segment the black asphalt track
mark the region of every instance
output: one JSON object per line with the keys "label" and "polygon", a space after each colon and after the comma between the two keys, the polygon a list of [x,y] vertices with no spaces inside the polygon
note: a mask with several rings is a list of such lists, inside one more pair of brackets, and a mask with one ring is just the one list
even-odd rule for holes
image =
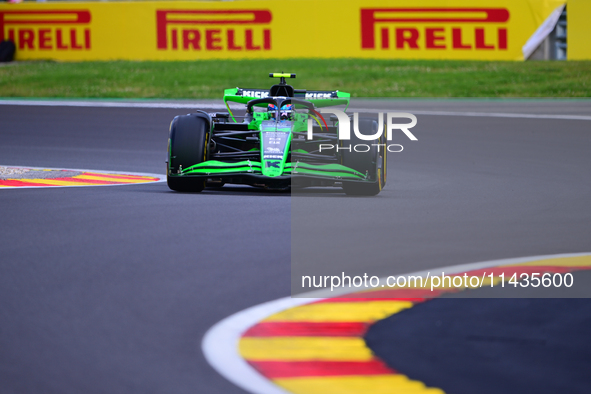
{"label": "black asphalt track", "polygon": [[458,299],[438,298],[415,306],[410,309],[378,322],[370,328],[365,337],[366,342],[377,356],[412,379],[424,382],[427,386],[442,388],[446,393],[463,394],[534,393],[545,394],[562,393],[587,394],[591,387],[591,341],[589,337],[589,327],[591,323],[591,302],[587,299],[463,299],[458,309]]}
{"label": "black asphalt track", "polygon": [[[242,393],[212,370],[201,354],[200,342],[207,329],[223,318],[244,308],[290,294],[291,196],[238,187],[198,194],[172,193],[164,183],[107,187],[0,190],[0,393]],[[591,157],[590,121],[419,116],[418,141],[398,157],[389,161],[388,188],[368,205],[370,210],[396,213],[396,227],[387,215],[377,228],[389,230],[396,242],[396,265],[393,269],[383,255],[363,263],[378,274],[409,272],[424,268],[527,255],[589,251],[591,247]],[[0,164],[164,173],[167,127],[173,116],[187,110],[0,106]],[[544,113],[591,115],[589,102],[555,101]],[[396,102],[397,109],[438,109],[440,102]],[[502,112],[495,102],[469,103],[470,110]],[[531,113],[532,102],[513,101],[510,106],[516,113]],[[463,111],[467,103],[443,104],[445,111]],[[351,219],[363,224],[364,211]],[[314,225],[308,235],[323,229]]]}
{"label": "black asphalt track", "polygon": [[[290,217],[289,194],[265,193],[252,189],[197,195],[170,192],[165,183],[109,187],[3,190],[0,194],[0,393],[243,393],[212,370],[203,357],[199,343],[207,329],[221,319],[244,308],[289,294]],[[5,164],[163,173],[169,120],[187,110],[90,109],[27,107],[0,107],[1,162]]]}
{"label": "black asphalt track", "polygon": [[[418,115],[418,124],[412,130],[419,141],[410,141],[400,132],[395,133],[392,142],[404,145],[404,152],[388,154],[388,177],[386,189],[374,198],[345,198],[342,194],[296,193],[292,201],[292,287],[294,294],[312,290],[301,286],[303,275],[363,275],[384,277],[467,263],[507,258],[562,253],[586,252],[591,250],[591,121],[525,118],[465,117]],[[566,114],[591,115],[591,103],[587,101],[467,101],[398,100],[371,102],[372,108],[394,111],[504,112],[537,114],[536,106],[543,108],[546,114]],[[361,107],[360,102],[354,102],[351,107]]]}

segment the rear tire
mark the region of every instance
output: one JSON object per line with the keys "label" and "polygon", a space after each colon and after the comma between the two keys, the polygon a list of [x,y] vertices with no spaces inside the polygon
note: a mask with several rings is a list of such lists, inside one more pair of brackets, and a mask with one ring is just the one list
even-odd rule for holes
{"label": "rear tire", "polygon": [[207,146],[210,128],[210,122],[206,115],[201,113],[176,116],[171,123],[169,134],[169,142],[167,182],[170,189],[181,192],[201,192],[205,187],[205,179],[199,179],[188,177],[174,176],[182,170],[196,164],[202,163],[206,160]]}
{"label": "rear tire", "polygon": [[[376,181],[371,183],[355,182],[343,182],[343,189],[347,195],[362,196],[374,196],[380,193],[385,184],[386,179],[385,168],[387,150],[385,144],[385,138],[383,134],[377,142],[380,145],[378,153],[378,147],[371,145],[377,143],[374,141],[365,141],[358,138],[353,131],[353,123],[351,123],[351,140],[343,142],[343,147],[354,146],[358,144],[365,144],[370,146],[369,152],[355,152],[353,147],[349,153],[347,150],[342,151],[342,164],[355,170],[363,174],[367,174],[369,178]],[[378,126],[377,122],[372,119],[359,119],[359,131],[363,134],[371,135],[376,133]]]}

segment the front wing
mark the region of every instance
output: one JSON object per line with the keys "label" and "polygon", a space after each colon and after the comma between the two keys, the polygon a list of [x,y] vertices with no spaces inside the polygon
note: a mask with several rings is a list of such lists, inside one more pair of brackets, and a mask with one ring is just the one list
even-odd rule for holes
{"label": "front wing", "polygon": [[377,180],[371,180],[367,175],[340,164],[313,164],[298,162],[285,164],[283,173],[279,176],[271,177],[263,175],[261,162],[248,160],[236,162],[226,162],[212,160],[197,164],[182,170],[181,174],[173,174],[169,176],[178,177],[214,179],[229,183],[235,183],[255,185],[268,185],[283,184],[294,181],[300,184],[330,185],[336,182],[358,182],[373,183]]}

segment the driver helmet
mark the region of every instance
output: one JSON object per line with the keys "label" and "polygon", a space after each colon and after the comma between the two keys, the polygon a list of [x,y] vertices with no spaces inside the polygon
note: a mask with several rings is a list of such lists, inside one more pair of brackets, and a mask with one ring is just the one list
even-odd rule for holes
{"label": "driver helmet", "polygon": [[293,110],[293,104],[290,103],[290,104],[283,105],[280,110],[280,120],[286,120],[291,119]]}
{"label": "driver helmet", "polygon": [[268,104],[267,112],[270,112],[271,114],[271,118],[275,119],[276,115],[277,107],[275,104]]}

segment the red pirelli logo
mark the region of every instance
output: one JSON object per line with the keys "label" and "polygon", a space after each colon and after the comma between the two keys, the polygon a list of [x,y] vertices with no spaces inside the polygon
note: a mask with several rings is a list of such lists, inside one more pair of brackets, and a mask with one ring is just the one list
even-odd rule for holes
{"label": "red pirelli logo", "polygon": [[29,10],[25,11],[0,11],[0,41],[7,38],[15,42],[19,50],[89,50],[91,46],[91,36],[89,27],[80,29],[81,26],[88,26],[91,20],[91,14],[89,10]]}
{"label": "red pirelli logo", "polygon": [[[380,49],[419,49],[488,50],[507,50],[507,29],[499,24],[505,24],[509,19],[509,11],[505,8],[362,8],[360,13],[361,19],[361,49],[376,49],[376,31],[379,30],[380,44]],[[487,37],[485,26],[491,24],[497,24],[495,37]],[[420,29],[415,27],[417,23],[426,23],[430,26]],[[467,28],[461,25],[469,23],[478,27]],[[447,36],[451,36],[451,46],[448,40]]]}
{"label": "red pirelli logo", "polygon": [[157,36],[157,49],[162,50],[172,49],[218,51],[222,50],[237,51],[255,51],[271,49],[271,29],[267,28],[272,19],[271,11],[267,10],[156,10]]}

